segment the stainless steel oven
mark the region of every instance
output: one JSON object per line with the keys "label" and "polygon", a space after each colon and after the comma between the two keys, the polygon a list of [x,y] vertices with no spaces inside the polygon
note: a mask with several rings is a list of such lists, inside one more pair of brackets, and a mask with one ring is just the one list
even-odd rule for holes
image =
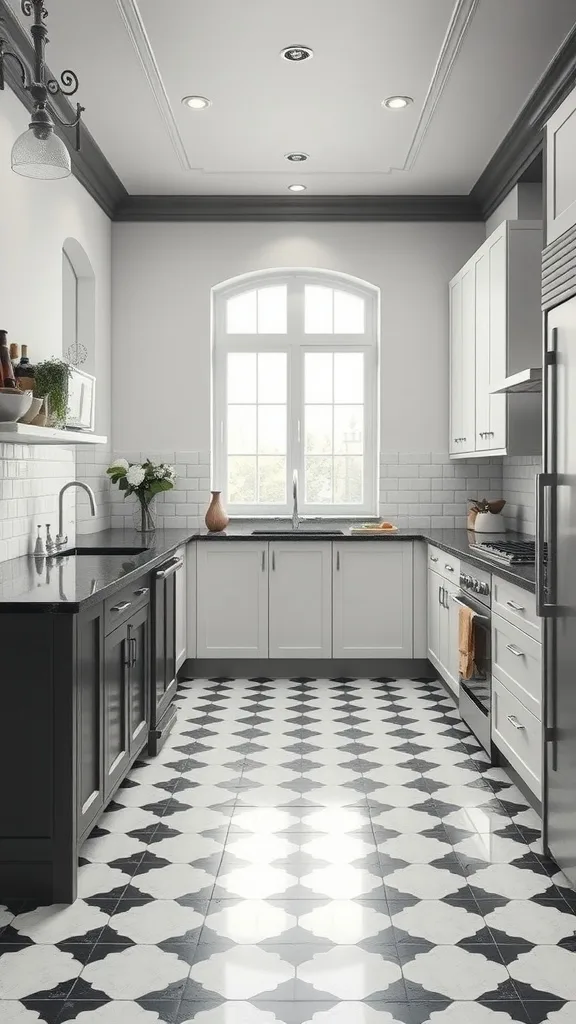
{"label": "stainless steel oven", "polygon": [[470,607],[475,613],[473,622],[475,655],[472,678],[465,680],[459,677],[459,706],[461,717],[489,755],[491,751],[492,656],[491,647],[491,576],[481,570],[463,564],[461,568],[460,581],[460,591],[451,598],[456,605]]}

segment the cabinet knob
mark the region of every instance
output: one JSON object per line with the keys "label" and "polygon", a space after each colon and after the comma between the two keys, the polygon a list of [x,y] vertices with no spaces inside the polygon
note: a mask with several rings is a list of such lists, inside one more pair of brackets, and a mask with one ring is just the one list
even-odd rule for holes
{"label": "cabinet knob", "polygon": [[436,563],[437,561],[438,563],[439,559],[437,556],[432,556],[431,554],[430,559],[431,561]]}
{"label": "cabinet knob", "polygon": [[145,587],[141,588],[136,591],[135,592],[135,596],[144,596],[149,593],[149,588]]}
{"label": "cabinet knob", "polygon": [[453,573],[455,568],[446,563],[445,566],[445,570],[450,572]]}

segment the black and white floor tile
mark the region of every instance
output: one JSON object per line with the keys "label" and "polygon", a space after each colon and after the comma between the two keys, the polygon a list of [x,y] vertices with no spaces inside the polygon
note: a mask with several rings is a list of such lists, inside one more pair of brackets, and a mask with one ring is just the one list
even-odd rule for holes
{"label": "black and white floor tile", "polygon": [[576,1024],[576,895],[553,863],[541,853],[540,821],[502,769],[492,768],[439,683],[428,679],[220,679],[187,681],[178,688],[179,723],[157,759],[139,761],[81,852],[78,901],[72,906],[35,907],[20,903],[0,908],[0,1024],[155,1024],[542,1024]]}

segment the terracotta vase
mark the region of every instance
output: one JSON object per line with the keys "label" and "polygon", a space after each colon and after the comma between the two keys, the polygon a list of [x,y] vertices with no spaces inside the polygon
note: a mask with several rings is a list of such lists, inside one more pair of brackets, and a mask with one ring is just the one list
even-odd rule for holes
{"label": "terracotta vase", "polygon": [[205,522],[207,529],[211,532],[220,532],[226,529],[229,522],[229,518],[222,504],[220,491],[211,491],[212,498],[205,517]]}

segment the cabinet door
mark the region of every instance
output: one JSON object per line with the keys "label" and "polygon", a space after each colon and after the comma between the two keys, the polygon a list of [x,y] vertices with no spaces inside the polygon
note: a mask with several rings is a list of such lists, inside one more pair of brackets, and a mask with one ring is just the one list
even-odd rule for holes
{"label": "cabinet door", "polygon": [[78,615],[77,623],[77,733],[78,737],[77,754],[77,833],[80,838],[87,831],[102,808],[104,800],[104,749],[103,726],[104,634],[104,608],[101,603]]}
{"label": "cabinet door", "polygon": [[127,639],[129,659],[129,700],[130,756],[137,752],[143,745],[147,736],[150,719],[150,656],[149,605],[132,617],[127,625]]}
{"label": "cabinet door", "polygon": [[475,267],[476,307],[475,311],[476,323],[476,346],[475,355],[476,371],[475,440],[476,451],[487,451],[490,446],[490,330],[491,320],[490,293],[490,247],[485,244],[479,252]]}
{"label": "cabinet door", "polygon": [[253,541],[230,541],[218,538],[198,542],[197,555],[197,654],[199,658],[228,657],[252,658],[268,656],[268,543]]}
{"label": "cabinet door", "polygon": [[455,584],[445,583],[444,602],[440,622],[440,647],[443,677],[453,692],[457,697],[459,690],[459,606],[452,598],[458,594],[458,588]]}
{"label": "cabinet door", "polygon": [[489,337],[487,358],[489,369],[488,385],[489,435],[489,449],[493,451],[506,449],[508,441],[507,434],[507,407],[508,399],[506,395],[491,395],[491,389],[500,385],[507,375],[508,321],[508,225],[504,225],[501,231],[490,239],[489,252]]}
{"label": "cabinet door", "polygon": [[443,580],[437,573],[429,569],[428,574],[427,626],[428,650],[428,657],[438,669],[440,665],[440,630],[441,600]]}
{"label": "cabinet door", "polygon": [[106,800],[122,778],[129,762],[130,735],[129,722],[129,678],[130,646],[128,642],[128,624],[124,623],[107,636],[105,641],[104,692],[104,796]]}
{"label": "cabinet door", "polygon": [[176,671],[180,668],[187,656],[187,554],[186,547],[182,547],[175,552],[175,556],[183,559],[183,567],[176,572],[175,600],[176,604]]}
{"label": "cabinet door", "polygon": [[462,343],[461,364],[461,394],[462,410],[461,431],[462,441],[457,447],[458,452],[475,452],[476,441],[475,403],[476,387],[476,287],[475,262],[473,260],[464,270],[462,276],[462,332],[461,339]]}
{"label": "cabinet door", "polygon": [[269,553],[269,657],[332,657],[332,552],[330,542],[295,541],[271,543]]}
{"label": "cabinet door", "polygon": [[409,658],[413,656],[413,548],[411,542],[384,540],[333,543],[333,657],[354,657]]}
{"label": "cabinet door", "polygon": [[457,454],[462,450],[463,422],[462,414],[463,406],[462,381],[462,278],[459,276],[451,282],[449,295],[450,301],[450,421],[449,450],[450,454]]}
{"label": "cabinet door", "polygon": [[576,225],[576,88],[560,106],[547,124],[546,152],[547,166],[546,182],[547,194],[547,245]]}

